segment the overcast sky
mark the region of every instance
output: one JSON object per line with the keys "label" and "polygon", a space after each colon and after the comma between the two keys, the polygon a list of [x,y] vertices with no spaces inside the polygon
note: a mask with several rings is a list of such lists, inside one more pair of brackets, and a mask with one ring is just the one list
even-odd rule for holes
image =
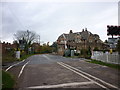
{"label": "overcast sky", "polygon": [[94,34],[98,34],[103,41],[107,39],[108,38],[107,33],[107,25],[118,25],[118,2],[114,1],[116,2],[4,2],[0,3],[0,7],[2,7],[2,10],[0,10],[2,13],[2,32],[0,35],[0,39],[2,39],[2,41],[11,42],[13,41],[13,34],[14,34],[19,30],[27,30],[34,31],[41,36],[41,41],[44,42],[49,42],[51,43],[57,40],[58,36],[62,34],[63,33],[69,33],[69,30],[73,30],[73,32],[81,32],[83,28],[87,28],[88,30]]}

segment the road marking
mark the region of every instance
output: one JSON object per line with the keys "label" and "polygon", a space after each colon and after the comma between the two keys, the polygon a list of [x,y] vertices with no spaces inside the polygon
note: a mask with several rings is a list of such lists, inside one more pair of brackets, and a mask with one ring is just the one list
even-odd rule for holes
{"label": "road marking", "polygon": [[29,61],[25,64],[24,64],[18,76],[18,79],[20,77],[25,67],[30,61]]}
{"label": "road marking", "polygon": [[51,59],[45,55],[41,55],[44,57],[49,60]]}
{"label": "road marking", "polygon": [[[113,85],[108,83],[96,77],[89,74],[88,73],[82,71],[76,68],[73,67],[71,66],[62,62],[57,62],[60,65],[74,72],[77,74],[84,77],[85,78],[95,83],[95,84],[99,85],[101,87],[106,89],[109,89],[101,84],[89,78],[87,76],[94,78],[95,80],[97,80],[109,86],[111,86],[112,88],[115,88],[118,89],[119,88]],[[46,57],[48,60],[52,60],[50,58],[45,55],[42,56]],[[79,71],[79,72],[76,72]],[[71,69],[71,68],[73,68]],[[75,71],[75,70],[77,70]],[[80,73],[80,72],[82,72]],[[81,73],[83,73],[81,74]],[[86,74],[84,75],[84,74]],[[86,76],[85,76],[86,75]]]}
{"label": "road marking", "polygon": [[73,83],[68,83],[55,85],[51,85],[39,86],[28,87],[28,88],[33,89],[48,88],[57,88],[69,86],[75,86],[82,85],[95,84],[92,82],[75,82]]}
{"label": "road marking", "polygon": [[91,81],[92,82],[93,82],[99,86],[108,90],[110,90],[108,88],[100,84],[86,76],[72,69],[67,66],[66,66],[60,62],[57,62],[58,64],[64,67],[77,74]]}
{"label": "road marking", "polygon": [[69,65],[62,62],[61,61],[62,64],[68,66],[68,67],[80,72],[90,77],[94,78],[94,79],[99,81],[113,88],[114,88],[118,89],[119,88],[115,86],[100,79],[85,72],[83,72],[83,71],[73,67]]}
{"label": "road marking", "polygon": [[52,62],[55,62],[48,57],[49,56],[43,55],[42,55],[43,57]]}
{"label": "road marking", "polygon": [[5,70],[6,71],[7,71],[15,65],[12,65]]}
{"label": "road marking", "polygon": [[83,77],[87,79],[87,80],[94,81],[89,78],[78,72],[77,72],[74,70],[64,65],[60,62],[57,62],[58,64],[70,70]]}
{"label": "road marking", "polygon": [[5,71],[7,71],[12,68],[12,67],[17,65],[25,61],[25,58],[23,61],[19,62],[8,67]]}

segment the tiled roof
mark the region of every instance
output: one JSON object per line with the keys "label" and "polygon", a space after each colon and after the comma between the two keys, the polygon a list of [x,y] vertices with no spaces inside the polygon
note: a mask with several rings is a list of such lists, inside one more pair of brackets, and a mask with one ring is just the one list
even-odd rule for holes
{"label": "tiled roof", "polygon": [[95,34],[93,34],[90,32],[86,30],[85,31],[72,33],[66,34],[64,33],[57,38],[59,39],[60,38],[64,38],[64,36],[66,40],[75,40],[76,36],[78,35],[82,38],[80,39],[87,40],[88,40],[89,36],[92,36],[94,40],[95,39],[96,39],[101,42],[103,41],[99,39],[99,35]]}

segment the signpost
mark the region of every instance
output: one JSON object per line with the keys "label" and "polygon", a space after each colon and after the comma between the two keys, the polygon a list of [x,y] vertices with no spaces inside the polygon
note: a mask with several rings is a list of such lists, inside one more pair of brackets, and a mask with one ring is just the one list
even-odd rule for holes
{"label": "signpost", "polygon": [[21,44],[19,46],[20,50],[24,50],[26,42],[25,40],[19,40],[19,44]]}
{"label": "signpost", "polygon": [[117,42],[117,38],[113,38],[114,35],[115,36],[120,36],[120,26],[116,26],[110,25],[112,26],[108,25],[107,28],[107,33],[108,37],[110,34],[112,37],[112,38],[108,38],[108,43],[109,41],[111,49],[114,48],[115,48]]}

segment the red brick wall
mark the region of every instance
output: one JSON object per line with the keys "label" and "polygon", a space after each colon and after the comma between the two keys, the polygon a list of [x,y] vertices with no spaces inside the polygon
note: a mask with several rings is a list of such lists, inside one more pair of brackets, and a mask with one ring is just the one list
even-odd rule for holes
{"label": "red brick wall", "polygon": [[2,53],[4,53],[8,50],[6,49],[13,49],[17,48],[17,45],[16,44],[12,44],[3,42],[4,43],[0,43],[2,47],[1,47],[2,49]]}

